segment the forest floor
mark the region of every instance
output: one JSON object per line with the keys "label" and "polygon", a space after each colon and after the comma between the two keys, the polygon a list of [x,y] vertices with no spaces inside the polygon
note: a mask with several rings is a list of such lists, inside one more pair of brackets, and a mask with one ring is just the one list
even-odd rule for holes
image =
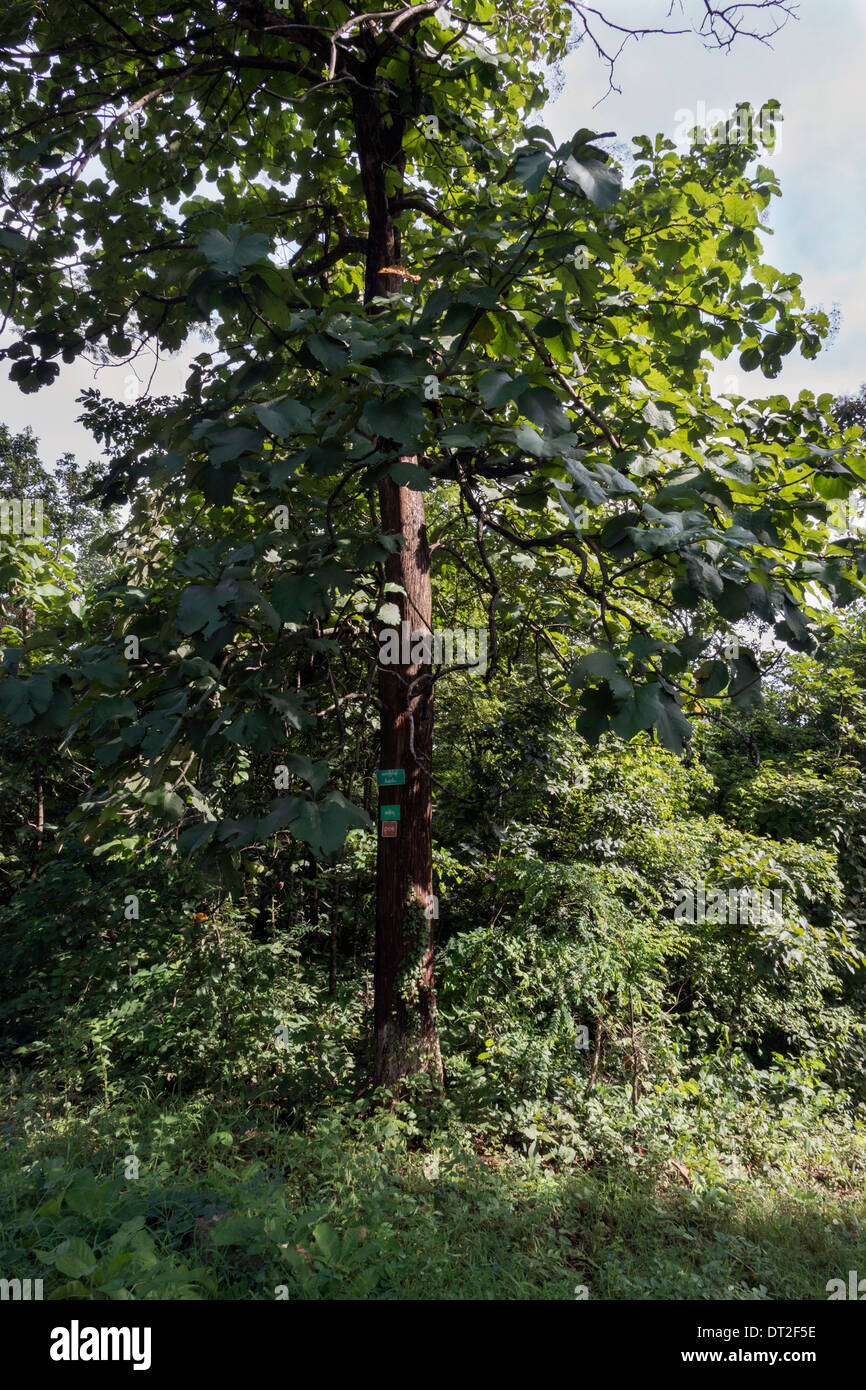
{"label": "forest floor", "polygon": [[293,1128],[272,1104],[208,1094],[175,1101],[100,1104],[28,1088],[20,1078],[5,1089],[0,1117],[0,1269],[5,1277],[43,1278],[46,1297],[162,1299],[617,1299],[826,1300],[828,1281],[866,1270],[866,1203],[862,1183],[866,1154],[858,1134],[832,1147],[811,1140],[812,1156],[796,1167],[761,1161],[688,1163],[633,1153],[599,1163],[558,1164],[469,1133],[425,1142],[401,1113],[361,1105],[320,1111]]}

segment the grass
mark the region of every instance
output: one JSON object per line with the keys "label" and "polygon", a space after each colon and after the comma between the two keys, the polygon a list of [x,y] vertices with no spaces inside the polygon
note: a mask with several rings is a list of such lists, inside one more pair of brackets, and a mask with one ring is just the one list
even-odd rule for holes
{"label": "grass", "polygon": [[0,1273],[6,1278],[44,1277],[45,1297],[235,1299],[309,1298],[573,1300],[585,1288],[590,1299],[826,1299],[826,1281],[866,1267],[866,1202],[860,1192],[865,1153],[858,1135],[824,1137],[819,1160],[802,1156],[789,1168],[751,1160],[735,1173],[707,1147],[703,1169],[626,1155],[593,1165],[555,1165],[453,1125],[422,1136],[405,1108],[371,1110],[364,1101],[320,1111],[293,1127],[274,1105],[259,1098],[196,1096],[185,1100],[75,1103],[19,1082],[7,1087],[0,1113]]}

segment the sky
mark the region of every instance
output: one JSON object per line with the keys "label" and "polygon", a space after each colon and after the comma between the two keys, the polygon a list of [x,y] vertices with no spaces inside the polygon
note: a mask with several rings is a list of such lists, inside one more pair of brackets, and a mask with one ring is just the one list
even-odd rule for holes
{"label": "sky", "polygon": [[[675,136],[696,123],[699,109],[728,113],[745,100],[757,109],[773,97],[782,104],[775,150],[762,160],[778,174],[783,196],[772,200],[769,222],[774,234],[764,239],[764,258],[781,271],[801,274],[807,305],[841,310],[841,325],[835,340],[812,362],[791,353],[782,372],[771,384],[759,373],[743,374],[736,363],[720,369],[716,377],[738,372],[741,394],[759,396],[778,391],[793,397],[803,389],[840,394],[856,391],[866,379],[866,127],[863,117],[863,89],[866,82],[866,0],[800,0],[798,21],[789,21],[769,46],[742,38],[728,52],[708,51],[695,35],[649,37],[627,45],[617,61],[613,80],[622,93],[609,92],[608,68],[586,43],[565,59],[563,91],[548,109],[547,119],[555,136],[562,141],[584,125],[599,131],[613,130],[627,144],[636,134]],[[650,25],[666,21],[666,0],[608,0],[594,6],[615,23]],[[682,15],[696,14],[696,0],[685,0],[679,18],[676,11],[666,23],[669,28],[683,27]]]}
{"label": "sky", "polygon": [[[812,362],[793,354],[772,384],[759,373],[742,374],[736,362],[718,369],[715,386],[755,396],[781,392],[793,397],[802,389],[840,394],[856,391],[866,378],[866,126],[862,113],[866,66],[866,0],[800,0],[798,21],[790,21],[768,46],[743,37],[727,52],[706,50],[697,35],[653,36],[628,44],[617,60],[613,79],[620,92],[608,91],[608,67],[585,42],[562,64],[561,89],[547,108],[546,121],[559,141],[581,128],[615,132],[626,145],[634,135],[662,132],[671,138],[698,122],[699,111],[729,112],[742,100],[758,108],[772,97],[782,104],[776,149],[764,159],[779,175],[783,196],[773,200],[770,222],[774,235],[765,239],[765,258],[780,271],[800,273],[807,305],[841,310],[841,324],[834,342]],[[0,420],[16,431],[30,425],[41,442],[40,456],[47,465],[67,450],[82,459],[99,456],[99,446],[76,420],[78,392],[93,385],[122,401],[136,389],[129,365],[96,372],[88,363],[64,365],[56,383],[34,395],[23,395],[0,366]],[[679,26],[701,8],[697,0],[687,0],[666,19],[670,0],[598,0],[595,4],[613,23]],[[182,359],[162,361],[150,387],[154,395],[180,390],[186,375]]]}

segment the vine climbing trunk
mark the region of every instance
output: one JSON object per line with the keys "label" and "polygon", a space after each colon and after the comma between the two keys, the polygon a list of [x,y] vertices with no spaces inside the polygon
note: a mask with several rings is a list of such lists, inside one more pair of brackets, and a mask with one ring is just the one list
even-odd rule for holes
{"label": "vine climbing trunk", "polygon": [[[441,1085],[442,1072],[436,1019],[432,898],[432,773],[433,739],[432,645],[432,587],[423,495],[386,477],[378,488],[382,531],[402,536],[403,544],[386,562],[386,579],[402,589],[388,593],[400,609],[401,623],[397,634],[398,660],[380,664],[378,685],[380,701],[380,769],[374,982],[374,1084],[395,1088],[409,1074],[428,1071]],[[364,298],[373,313],[383,309],[370,301],[402,291],[400,237],[387,180],[402,176],[404,120],[395,109],[383,111],[370,93],[355,97],[354,108],[358,155],[365,194],[368,229]],[[427,642],[412,641],[412,633],[426,634]]]}

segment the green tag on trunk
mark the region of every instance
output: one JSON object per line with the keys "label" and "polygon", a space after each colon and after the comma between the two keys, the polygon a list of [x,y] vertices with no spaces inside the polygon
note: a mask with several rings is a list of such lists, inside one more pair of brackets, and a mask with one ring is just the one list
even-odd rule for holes
{"label": "green tag on trunk", "polygon": [[400,821],[400,807],[397,805],[384,805],[380,807],[380,819],[383,821]]}
{"label": "green tag on trunk", "polygon": [[405,784],[405,769],[385,769],[377,771],[376,776],[377,786],[383,786],[401,785]]}

